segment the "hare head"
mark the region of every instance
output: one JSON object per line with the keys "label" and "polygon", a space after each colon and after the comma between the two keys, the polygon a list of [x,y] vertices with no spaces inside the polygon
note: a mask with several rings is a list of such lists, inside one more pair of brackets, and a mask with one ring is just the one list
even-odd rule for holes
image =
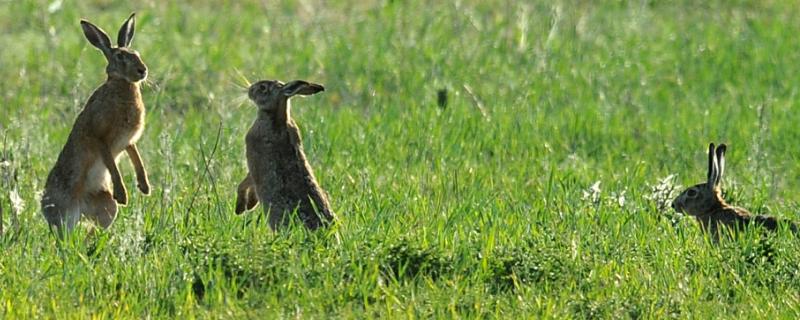
{"label": "hare head", "polygon": [[322,85],[300,80],[295,80],[285,84],[276,80],[261,80],[250,86],[248,90],[248,95],[251,100],[255,102],[260,110],[270,113],[276,112],[286,105],[286,103],[292,96],[299,95],[311,95],[325,90]]}
{"label": "hare head", "polygon": [[134,83],[144,80],[147,75],[147,68],[137,52],[129,48],[134,36],[135,24],[135,12],[124,22],[119,31],[118,36],[117,46],[113,48],[108,35],[101,29],[93,24],[85,20],[80,21],[85,36],[90,43],[102,51],[108,62],[106,69],[109,78],[118,78]]}
{"label": "hare head", "polygon": [[715,148],[715,144],[710,143],[708,153],[708,167],[707,180],[705,183],[697,184],[685,190],[676,198],[672,204],[674,210],[696,217],[705,215],[715,210],[726,206],[721,194],[720,184],[724,170],[725,164],[724,158],[727,146],[722,144]]}

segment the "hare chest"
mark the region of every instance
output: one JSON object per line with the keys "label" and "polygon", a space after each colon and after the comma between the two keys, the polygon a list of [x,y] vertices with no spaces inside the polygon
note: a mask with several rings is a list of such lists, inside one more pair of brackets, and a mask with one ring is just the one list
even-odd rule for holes
{"label": "hare chest", "polygon": [[109,145],[115,157],[129,146],[137,142],[143,133],[145,119],[144,108],[130,108],[120,120],[116,127],[112,128],[111,131],[116,131],[111,136],[111,141],[109,141]]}

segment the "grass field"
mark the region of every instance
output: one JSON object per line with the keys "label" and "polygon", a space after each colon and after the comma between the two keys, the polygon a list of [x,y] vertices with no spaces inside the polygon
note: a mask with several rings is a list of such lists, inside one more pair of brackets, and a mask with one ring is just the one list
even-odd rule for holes
{"label": "grass field", "polygon": [[[0,243],[0,318],[178,318],[280,317],[291,318],[533,318],[800,318],[800,240],[785,232],[764,238],[754,231],[714,246],[690,218],[673,213],[667,204],[681,188],[705,179],[705,147],[711,141],[729,143],[725,187],[727,199],[756,213],[800,220],[800,115],[797,111],[800,65],[800,9],[793,1],[390,1],[145,1],[131,5],[110,1],[0,1],[0,203],[3,209]],[[113,35],[131,11],[139,13],[134,44],[151,70],[142,92],[148,109],[146,130],[139,144],[155,192],[148,198],[135,191],[133,171],[125,155],[120,165],[131,199],[110,229],[92,236],[82,226],[58,249],[39,211],[38,197],[76,116],[93,89],[105,80],[103,55],[84,40],[78,21],[86,17]],[[305,79],[326,85],[325,93],[294,101],[293,115],[302,130],[307,154],[341,221],[334,229],[312,233],[296,227],[275,234],[258,218],[261,208],[244,216],[233,215],[236,185],[245,174],[244,135],[256,114],[242,86],[259,79]],[[446,108],[437,107],[438,90],[449,92]]]}

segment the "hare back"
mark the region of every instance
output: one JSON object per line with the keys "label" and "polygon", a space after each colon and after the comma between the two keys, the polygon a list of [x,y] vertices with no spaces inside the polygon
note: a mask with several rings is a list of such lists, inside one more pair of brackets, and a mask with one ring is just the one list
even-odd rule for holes
{"label": "hare back", "polygon": [[731,206],[727,206],[717,211],[713,218],[705,223],[711,225],[712,229],[717,229],[719,224],[725,225],[726,227],[741,231],[751,227],[757,227],[765,229],[769,231],[776,231],[786,224],[792,232],[797,232],[798,228],[793,222],[764,215],[753,215],[745,209]]}
{"label": "hare back", "polygon": [[753,217],[751,223],[755,223],[756,225],[761,226],[771,231],[775,231],[785,226],[792,232],[797,233],[798,231],[798,226],[794,222],[787,220],[783,219],[779,219],[774,217],[762,215],[758,215]]}
{"label": "hare back", "polygon": [[748,222],[753,216],[746,209],[730,206],[724,203],[721,205],[723,206],[711,211],[708,215],[697,216],[699,220],[703,221],[705,220],[734,227],[740,224]]}

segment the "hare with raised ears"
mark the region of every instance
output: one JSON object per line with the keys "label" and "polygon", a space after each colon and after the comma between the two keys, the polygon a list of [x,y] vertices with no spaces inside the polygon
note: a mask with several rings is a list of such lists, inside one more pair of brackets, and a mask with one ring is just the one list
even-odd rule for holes
{"label": "hare with raised ears", "polygon": [[146,172],[136,144],[143,131],[145,119],[145,110],[138,84],[147,77],[147,68],[137,52],[129,48],[134,35],[135,19],[133,13],[123,24],[118,33],[117,46],[113,47],[108,35],[100,28],[85,20],[79,22],[88,41],[103,53],[108,63],[106,68],[107,80],[94,91],[77,117],[66,142],[47,180],[41,202],[43,214],[51,227],[55,227],[60,235],[74,228],[82,213],[103,228],[107,228],[114,222],[117,212],[117,204],[127,205],[127,192],[116,163],[121,153],[126,151],[135,169],[139,191],[149,195],[150,188]]}
{"label": "hare with raised ears", "polygon": [[249,173],[239,185],[236,208],[237,214],[253,208],[259,201],[263,203],[271,228],[275,230],[287,224],[289,215],[296,210],[298,215],[306,227],[313,230],[334,221],[334,216],[325,193],[319,186],[304,153],[299,129],[290,115],[290,98],[296,95],[311,95],[325,90],[322,85],[296,80],[285,84],[279,81],[264,80],[251,85],[248,91],[248,96],[258,107],[258,116],[246,136],[246,154]]}
{"label": "hare with raised ears", "polygon": [[699,221],[704,230],[708,231],[716,240],[719,236],[720,226],[725,226],[735,230],[741,229],[750,224],[758,225],[770,231],[774,231],[784,224],[788,224],[789,229],[796,233],[798,229],[797,225],[789,221],[781,220],[772,217],[760,215],[755,216],[745,209],[731,206],[723,200],[720,185],[725,166],[725,154],[727,146],[723,143],[717,147],[711,142],[708,152],[708,166],[707,181],[693,186],[685,190],[672,202],[673,210],[693,216]]}

